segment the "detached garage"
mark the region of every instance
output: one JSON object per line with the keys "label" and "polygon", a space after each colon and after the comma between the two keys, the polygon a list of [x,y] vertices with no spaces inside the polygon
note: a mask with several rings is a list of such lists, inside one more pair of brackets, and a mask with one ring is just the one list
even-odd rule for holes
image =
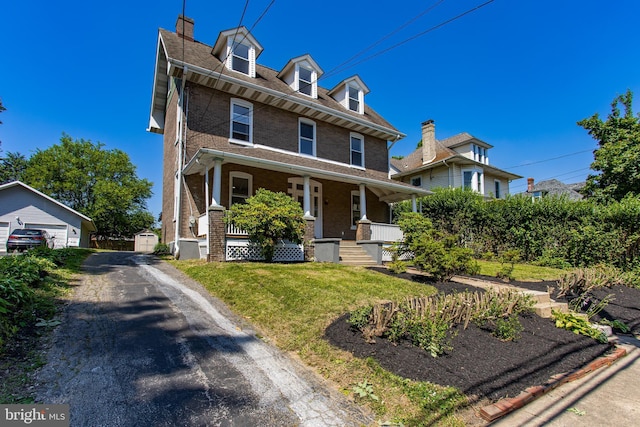
{"label": "detached garage", "polygon": [[15,181],[0,186],[0,251],[6,251],[6,242],[9,234],[12,230],[22,228],[30,228],[46,230],[54,239],[54,248],[75,247],[89,247],[90,233],[97,230],[91,219],[27,185],[19,181]]}

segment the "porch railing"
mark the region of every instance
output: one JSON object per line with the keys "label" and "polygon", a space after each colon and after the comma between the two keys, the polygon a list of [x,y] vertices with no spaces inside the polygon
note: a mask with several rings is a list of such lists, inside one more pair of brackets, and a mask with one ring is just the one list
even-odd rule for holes
{"label": "porch railing", "polygon": [[371,240],[374,240],[386,242],[397,242],[403,240],[403,234],[399,226],[393,224],[373,223],[371,225]]}

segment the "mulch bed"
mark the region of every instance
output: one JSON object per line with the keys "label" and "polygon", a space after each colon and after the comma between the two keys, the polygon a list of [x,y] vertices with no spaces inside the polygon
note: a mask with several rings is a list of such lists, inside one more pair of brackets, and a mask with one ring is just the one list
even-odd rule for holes
{"label": "mulch bed", "polygon": [[[503,342],[492,335],[490,330],[471,325],[466,330],[460,326],[456,327],[457,334],[451,342],[453,350],[435,358],[425,351],[406,342],[394,344],[382,338],[377,338],[374,344],[367,343],[361,332],[353,329],[347,322],[348,315],[344,314],[326,329],[325,336],[329,342],[362,358],[371,357],[387,370],[401,377],[455,387],[475,400],[486,398],[494,402],[505,397],[513,397],[529,387],[546,383],[553,375],[569,372],[583,367],[593,360],[611,350],[610,344],[601,344],[590,338],[557,328],[552,319],[544,319],[532,314],[519,317],[524,328],[519,340],[512,342]],[[628,288],[619,289],[607,289],[616,292],[616,298],[600,315],[609,314],[637,329],[640,322],[640,290]],[[435,286],[439,292],[483,291],[474,287],[451,282],[441,283],[432,282],[423,276],[404,273],[399,277]],[[554,283],[538,282],[528,288],[547,291],[546,287]],[[382,273],[390,274],[384,269],[376,269]],[[524,288],[523,283],[511,283]]]}

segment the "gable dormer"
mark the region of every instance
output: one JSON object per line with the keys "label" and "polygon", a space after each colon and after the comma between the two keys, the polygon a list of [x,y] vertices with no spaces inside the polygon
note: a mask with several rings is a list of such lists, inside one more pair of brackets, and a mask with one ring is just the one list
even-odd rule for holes
{"label": "gable dormer", "polygon": [[364,96],[370,92],[369,88],[364,83],[357,75],[344,80],[334,87],[329,93],[330,95],[346,109],[360,114],[364,114]]}
{"label": "gable dormer", "polygon": [[279,73],[278,77],[286,83],[295,91],[317,99],[317,82],[324,72],[313,59],[307,54],[290,60]]}
{"label": "gable dormer", "polygon": [[252,78],[256,76],[256,59],[264,49],[245,26],[228,30],[221,32],[211,52],[224,64],[227,69],[244,74]]}

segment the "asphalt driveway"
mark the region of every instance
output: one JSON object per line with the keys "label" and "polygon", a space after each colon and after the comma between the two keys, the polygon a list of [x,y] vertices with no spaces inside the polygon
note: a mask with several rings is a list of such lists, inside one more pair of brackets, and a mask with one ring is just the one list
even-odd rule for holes
{"label": "asphalt driveway", "polygon": [[127,252],[95,253],[87,259],[81,281],[60,319],[62,323],[56,330],[47,357],[47,363],[38,374],[37,402],[50,404],[65,403],[70,405],[71,425],[84,426],[293,426],[369,425],[374,420],[346,401],[343,395],[329,387],[307,369],[256,336],[249,326],[236,317],[222,304],[207,294],[202,288],[169,265],[151,257]]}

